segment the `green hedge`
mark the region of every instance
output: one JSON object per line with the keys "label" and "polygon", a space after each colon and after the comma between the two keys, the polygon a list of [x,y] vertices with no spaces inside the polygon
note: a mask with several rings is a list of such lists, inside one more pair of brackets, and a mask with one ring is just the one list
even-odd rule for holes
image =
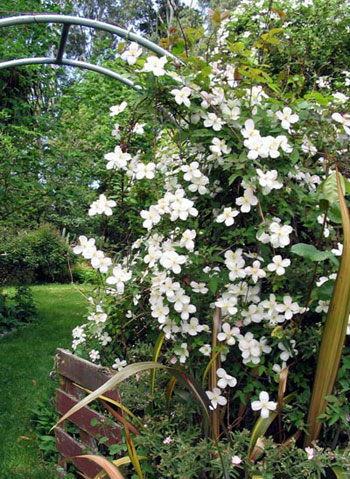
{"label": "green hedge", "polygon": [[1,283],[20,284],[43,283],[58,282],[62,283],[71,281],[68,266],[67,255],[70,255],[71,263],[75,261],[74,255],[71,255],[69,246],[56,230],[49,224],[45,224],[34,230],[25,230],[9,235],[1,234],[0,241],[0,279]]}

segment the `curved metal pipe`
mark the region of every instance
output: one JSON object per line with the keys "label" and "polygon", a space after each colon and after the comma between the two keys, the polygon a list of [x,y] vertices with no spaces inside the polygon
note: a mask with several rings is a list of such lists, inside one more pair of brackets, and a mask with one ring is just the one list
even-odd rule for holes
{"label": "curved metal pipe", "polygon": [[0,27],[36,23],[58,23],[74,25],[80,25],[92,28],[103,30],[121,37],[135,42],[161,56],[167,56],[182,64],[184,63],[181,60],[171,53],[152,42],[136,34],[122,28],[99,21],[83,18],[66,15],[42,14],[37,15],[24,15],[5,18],[0,20]]}
{"label": "curved metal pipe", "polygon": [[85,69],[100,73],[115,79],[136,90],[142,90],[141,86],[137,85],[131,80],[128,79],[109,69],[96,65],[85,62],[66,59],[63,59],[58,62],[56,58],[38,57],[34,58],[27,58],[12,60],[4,62],[0,62],[0,69],[10,68],[12,67],[28,65],[39,64],[48,64],[63,65]]}

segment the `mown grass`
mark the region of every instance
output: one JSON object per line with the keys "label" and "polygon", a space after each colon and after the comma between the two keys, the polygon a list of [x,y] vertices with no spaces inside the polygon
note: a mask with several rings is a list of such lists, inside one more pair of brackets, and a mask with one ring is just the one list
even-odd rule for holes
{"label": "mown grass", "polygon": [[54,384],[48,376],[53,367],[56,347],[69,347],[71,340],[71,329],[83,321],[87,301],[70,285],[45,285],[33,287],[33,294],[38,310],[38,317],[35,322],[0,339],[0,479],[53,479],[55,475],[51,467],[45,464],[35,442],[35,435],[30,426],[31,410],[36,400],[47,398],[48,391],[54,391]]}

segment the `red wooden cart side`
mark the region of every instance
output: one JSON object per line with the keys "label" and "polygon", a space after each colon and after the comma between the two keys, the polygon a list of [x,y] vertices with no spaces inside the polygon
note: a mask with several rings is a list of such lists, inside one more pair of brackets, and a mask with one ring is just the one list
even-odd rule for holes
{"label": "red wooden cart side", "polygon": [[[98,439],[102,437],[107,437],[106,445],[119,444],[121,437],[121,427],[110,419],[86,406],[56,428],[56,447],[59,454],[59,461],[65,471],[68,459],[75,465],[76,469],[89,478],[94,478],[100,469],[97,465],[86,459],[77,459],[73,457],[86,453],[99,454]],[[114,373],[107,368],[102,367],[80,358],[63,349],[56,349],[56,370],[60,380],[60,386],[56,393],[56,409],[61,416],[77,403],[85,394],[78,386],[94,391],[112,377]],[[75,425],[79,432],[72,437],[67,430],[67,421],[71,421]],[[119,394],[115,391],[109,391],[103,395],[119,402]],[[60,476],[64,478],[64,471]]]}

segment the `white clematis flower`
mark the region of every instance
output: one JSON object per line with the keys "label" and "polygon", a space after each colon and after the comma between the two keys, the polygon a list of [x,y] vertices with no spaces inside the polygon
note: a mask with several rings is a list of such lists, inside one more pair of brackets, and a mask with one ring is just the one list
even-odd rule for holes
{"label": "white clematis flower", "polygon": [[274,411],[277,407],[277,403],[272,401],[269,401],[269,395],[266,391],[262,391],[259,395],[259,400],[251,402],[251,406],[254,412],[260,410],[261,412],[261,417],[265,419],[269,417],[270,411]]}
{"label": "white clematis flower", "polygon": [[216,219],[217,224],[218,223],[220,223],[224,222],[226,226],[230,226],[234,224],[234,219],[239,213],[237,210],[233,209],[230,207],[226,208],[225,207],[223,213],[219,215]]}
{"label": "white clematis flower", "polygon": [[292,124],[296,123],[299,119],[299,117],[297,114],[293,114],[291,109],[290,107],[286,107],[281,111],[276,112],[276,117],[281,121],[281,125],[283,129],[289,130]]}
{"label": "white clematis flower", "polygon": [[112,269],[113,276],[108,277],[106,281],[108,285],[115,285],[119,294],[123,294],[125,286],[124,283],[125,282],[131,279],[132,273],[131,271],[126,269],[121,266],[123,265],[119,265],[115,267]]}
{"label": "white clematis flower", "polygon": [[130,65],[134,65],[136,62],[138,57],[142,54],[142,50],[136,42],[132,42],[129,47],[120,57]]}
{"label": "white clematis flower", "polygon": [[221,390],[218,388],[214,388],[213,391],[206,391],[206,393],[208,397],[211,402],[211,406],[210,407],[212,410],[217,408],[218,405],[224,406],[227,402],[227,399],[223,396],[221,396]]}
{"label": "white clematis flower", "polygon": [[111,117],[119,115],[120,113],[124,111],[127,106],[127,102],[125,101],[124,100],[121,104],[110,107],[110,115]]}
{"label": "white clematis flower", "polygon": [[174,251],[166,251],[162,256],[160,260],[160,264],[166,269],[168,269],[172,270],[174,274],[179,274],[181,271],[181,265],[185,263],[187,258],[183,255],[180,255]]}
{"label": "white clematis flower", "polygon": [[158,77],[161,76],[165,75],[166,71],[165,71],[164,67],[167,62],[167,60],[166,56],[159,58],[156,56],[150,55],[152,56],[147,57],[146,63],[144,65],[142,71],[145,72],[149,72],[153,73],[153,75]]}
{"label": "white clematis flower", "polygon": [[290,266],[291,262],[290,259],[282,259],[281,255],[277,255],[272,258],[273,262],[267,265],[267,269],[272,272],[276,271],[276,274],[280,276],[285,274],[285,268],[289,266]]}
{"label": "white clematis flower", "polygon": [[175,89],[171,90],[171,94],[175,96],[175,102],[180,105],[183,104],[187,107],[190,107],[190,102],[189,97],[191,94],[191,89],[187,87],[183,87],[182,89]]}
{"label": "white clematis flower", "polygon": [[224,389],[228,386],[231,387],[235,387],[237,383],[237,379],[230,375],[226,373],[226,372],[223,368],[219,368],[216,372],[217,375],[219,379],[218,383],[219,388]]}

